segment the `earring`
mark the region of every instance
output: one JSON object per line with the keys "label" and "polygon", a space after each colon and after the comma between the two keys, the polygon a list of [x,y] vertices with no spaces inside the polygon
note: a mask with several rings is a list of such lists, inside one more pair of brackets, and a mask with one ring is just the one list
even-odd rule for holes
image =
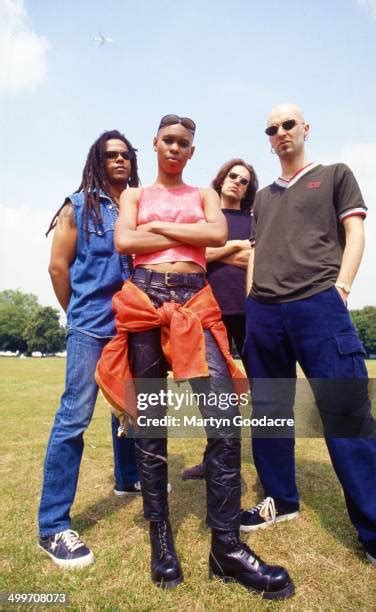
{"label": "earring", "polygon": [[271,147],[271,152],[272,154],[276,154],[275,149],[274,151],[273,147]]}
{"label": "earring", "polygon": [[308,135],[304,135],[304,141],[307,141],[308,139]]}

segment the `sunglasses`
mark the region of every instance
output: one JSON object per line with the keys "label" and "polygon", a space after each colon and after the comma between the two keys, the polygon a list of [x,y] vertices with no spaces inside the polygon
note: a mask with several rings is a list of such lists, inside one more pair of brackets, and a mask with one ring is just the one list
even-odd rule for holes
{"label": "sunglasses", "polygon": [[115,160],[117,159],[119,155],[125,160],[132,160],[133,157],[131,152],[127,151],[118,151],[113,150],[109,151],[105,151],[105,158],[109,160]]}
{"label": "sunglasses", "polygon": [[269,136],[273,136],[277,134],[279,127],[282,127],[285,131],[289,131],[293,129],[296,125],[301,124],[305,125],[304,124],[304,122],[298,122],[294,119],[289,119],[277,125],[273,125],[269,126],[265,129],[265,133]]}
{"label": "sunglasses", "polygon": [[230,172],[229,171],[228,176],[231,180],[236,180],[239,176],[239,183],[244,186],[248,185],[250,181],[247,178],[243,177],[242,177],[238,174],[234,172]]}
{"label": "sunglasses", "polygon": [[179,123],[188,130],[194,134],[196,129],[196,124],[192,119],[185,117],[180,117],[174,114],[164,115],[161,120],[159,125],[158,130],[162,128],[167,126],[172,125]]}

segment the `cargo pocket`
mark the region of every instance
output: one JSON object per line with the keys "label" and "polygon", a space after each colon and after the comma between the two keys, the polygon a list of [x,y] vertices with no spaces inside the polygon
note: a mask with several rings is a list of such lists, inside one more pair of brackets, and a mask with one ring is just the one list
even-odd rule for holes
{"label": "cargo pocket", "polygon": [[366,356],[366,353],[363,345],[356,333],[347,333],[345,334],[339,334],[335,336],[335,340],[337,351],[337,357],[335,361],[335,377],[339,379],[344,378],[367,378],[367,371],[364,360]]}

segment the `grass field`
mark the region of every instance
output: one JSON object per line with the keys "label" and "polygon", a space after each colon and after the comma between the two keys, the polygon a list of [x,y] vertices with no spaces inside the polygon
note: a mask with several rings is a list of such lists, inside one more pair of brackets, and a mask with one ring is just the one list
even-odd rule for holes
{"label": "grass field", "polygon": [[[302,511],[299,519],[257,532],[246,539],[266,561],[286,565],[296,585],[296,596],[286,602],[268,603],[237,585],[225,585],[208,579],[209,532],[205,525],[205,505],[204,484],[200,482],[181,482],[180,475],[183,468],[199,461],[204,447],[204,439],[172,439],[169,446],[170,462],[170,478],[173,488],[170,498],[171,518],[186,582],[168,593],[152,586],[149,577],[148,527],[142,516],[141,498],[118,499],[113,494],[111,437],[109,412],[100,399],[85,438],[85,449],[76,500],[72,510],[73,526],[94,551],[97,563],[87,569],[74,572],[60,571],[37,547],[36,514],[40,491],[44,455],[52,420],[63,388],[65,360],[55,359],[2,359],[0,360],[1,476],[0,520],[1,526],[0,591],[69,593],[71,610],[210,611],[311,610],[376,610],[376,569],[367,563],[347,515],[341,490],[332,470],[324,442],[319,439],[297,439],[297,477],[302,499]],[[242,451],[243,505],[249,506],[260,499],[255,470],[252,464],[249,439],[243,439]],[[368,363],[370,375],[376,377],[376,361]]]}

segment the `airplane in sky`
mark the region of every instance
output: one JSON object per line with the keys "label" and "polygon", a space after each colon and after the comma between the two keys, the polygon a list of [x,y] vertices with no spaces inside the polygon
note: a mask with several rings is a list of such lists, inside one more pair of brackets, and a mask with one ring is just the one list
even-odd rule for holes
{"label": "airplane in sky", "polygon": [[113,41],[113,39],[105,36],[99,32],[98,35],[92,39],[98,43],[98,47],[102,46],[106,43],[112,43]]}

